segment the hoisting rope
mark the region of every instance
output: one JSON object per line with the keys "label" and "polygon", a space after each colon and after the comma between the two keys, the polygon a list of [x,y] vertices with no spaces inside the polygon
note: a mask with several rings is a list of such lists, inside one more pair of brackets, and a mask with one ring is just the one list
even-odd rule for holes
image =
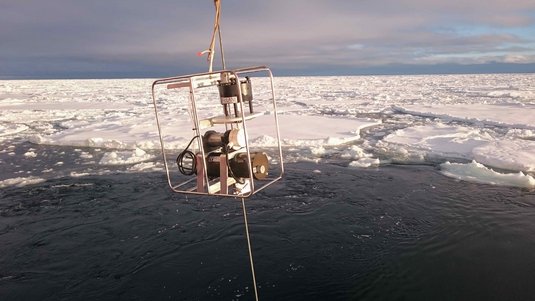
{"label": "hoisting rope", "polygon": [[246,209],[245,204],[245,200],[243,197],[241,198],[242,202],[243,213],[244,219],[245,227],[248,246],[249,255],[251,270],[252,276],[255,295],[255,300],[257,301],[259,300],[258,296],[257,285],[256,281],[254,265],[252,251],[249,233],[247,217]]}
{"label": "hoisting rope", "polygon": [[215,54],[216,35],[218,34],[220,47],[222,63],[224,70],[226,68],[225,64],[224,57],[222,42],[220,26],[219,21],[220,23],[220,0],[214,0],[215,10],[215,17],[212,35],[210,45],[208,49],[200,52],[197,55],[201,56],[206,53],[208,54],[207,59],[209,63],[209,72],[213,72],[213,62]]}
{"label": "hoisting rope", "polygon": [[[215,53],[216,34],[219,38],[219,43],[221,55],[222,65],[223,69],[226,68],[223,49],[220,26],[219,22],[220,18],[220,0],[214,0],[215,10],[216,10],[213,30],[210,45],[208,49],[198,53],[199,57],[208,52],[207,60],[209,63],[209,72],[211,73],[213,70],[213,61]],[[247,215],[245,204],[245,200],[242,196],[242,204],[244,220],[249,255],[250,263],[255,296],[255,300],[258,301],[259,300],[254,266],[251,243],[250,239]]]}

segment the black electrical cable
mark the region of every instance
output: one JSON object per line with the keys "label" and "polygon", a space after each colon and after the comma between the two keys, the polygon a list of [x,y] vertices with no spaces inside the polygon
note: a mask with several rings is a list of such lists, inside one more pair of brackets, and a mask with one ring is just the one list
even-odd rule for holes
{"label": "black electrical cable", "polygon": [[235,176],[232,170],[230,163],[229,157],[229,153],[230,147],[227,145],[224,149],[225,153],[226,161],[229,173],[230,176],[235,179],[237,183],[242,184],[246,183],[245,182],[245,180],[241,180],[241,178]]}
{"label": "black electrical cable", "polygon": [[[196,160],[195,155],[192,151],[188,150],[192,143],[199,136],[194,136],[189,143],[185,149],[177,156],[176,161],[179,171],[184,175],[188,176],[192,175],[197,172],[196,171]],[[186,160],[187,160],[191,161],[190,166],[185,165]]]}

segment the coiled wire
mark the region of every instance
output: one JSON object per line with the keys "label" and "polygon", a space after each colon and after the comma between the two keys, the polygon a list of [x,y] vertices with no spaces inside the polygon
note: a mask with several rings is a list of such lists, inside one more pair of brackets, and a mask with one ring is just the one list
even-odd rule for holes
{"label": "coiled wire", "polygon": [[[198,138],[198,136],[194,136],[189,143],[185,149],[177,156],[176,161],[179,171],[184,175],[188,176],[192,175],[197,172],[196,171],[196,161],[195,154],[191,151],[189,149],[191,145],[196,138]],[[190,162],[190,166],[186,165],[189,160]]]}

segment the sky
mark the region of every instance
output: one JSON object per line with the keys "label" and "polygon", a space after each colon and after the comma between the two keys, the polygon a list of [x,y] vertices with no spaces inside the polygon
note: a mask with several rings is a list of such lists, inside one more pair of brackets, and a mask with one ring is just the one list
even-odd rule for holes
{"label": "sky", "polygon": [[[535,72],[535,0],[453,0],[443,1],[421,0],[222,0],[221,27],[227,67],[232,68],[260,65],[267,65],[278,75],[407,74],[521,72]],[[208,48],[214,21],[214,5],[212,0],[90,0],[1,0],[0,5],[0,78],[75,78],[162,77],[208,71],[207,57],[198,57],[197,53]],[[221,69],[220,57],[216,56],[215,69]]]}

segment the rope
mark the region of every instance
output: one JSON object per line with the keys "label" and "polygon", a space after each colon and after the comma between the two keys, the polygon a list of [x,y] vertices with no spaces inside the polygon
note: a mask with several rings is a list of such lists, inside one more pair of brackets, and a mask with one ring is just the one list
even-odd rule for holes
{"label": "rope", "polygon": [[220,34],[219,22],[220,18],[220,0],[214,0],[215,10],[216,10],[214,23],[213,34],[212,32],[211,42],[208,51],[208,55],[207,59],[209,62],[209,72],[212,72],[213,62],[214,57],[215,53],[215,48],[216,34]]}
{"label": "rope", "polygon": [[213,31],[209,48],[203,51],[197,53],[198,56],[203,56],[201,55],[207,54],[207,60],[209,63],[209,72],[211,73],[213,69],[213,63],[215,52],[216,36],[220,37],[219,38],[219,42],[221,57],[222,66],[223,70],[227,68],[226,67],[224,56],[223,44],[221,34],[220,23],[219,25],[220,19],[220,15],[221,7],[220,0],[214,0],[215,10],[216,10]]}
{"label": "rope", "polygon": [[[220,0],[214,0],[215,10],[216,10],[213,31],[210,44],[209,49],[200,53],[202,54],[207,52],[208,54],[207,60],[209,61],[209,72],[212,72],[213,68],[213,61],[215,52],[216,36],[217,34],[219,37],[219,41],[222,59],[222,66],[224,70],[226,68],[225,64],[221,33],[219,21],[220,19]],[[242,196],[242,204],[244,220],[250,263],[255,296],[255,300],[258,301],[259,300],[255,273],[253,257],[248,225],[247,215],[245,203],[245,200]],[[228,161],[228,155],[227,158]]]}
{"label": "rope", "polygon": [[242,199],[242,204],[246,234],[248,246],[249,255],[251,270],[254,288],[255,296],[255,300],[257,301],[259,300],[258,295],[256,280],[254,266],[253,260],[252,251],[249,233],[247,217],[246,209],[245,204],[245,200],[242,196],[241,201]]}

